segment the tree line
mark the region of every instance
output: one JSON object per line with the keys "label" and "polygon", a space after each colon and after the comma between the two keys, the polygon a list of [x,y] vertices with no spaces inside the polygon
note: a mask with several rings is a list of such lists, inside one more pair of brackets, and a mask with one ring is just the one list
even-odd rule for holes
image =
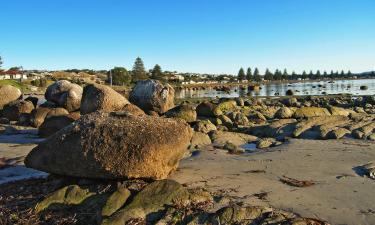
{"label": "tree line", "polygon": [[[260,76],[258,68],[254,68],[254,73],[251,68],[247,68],[246,74],[243,68],[240,68],[237,77],[240,82],[245,80],[258,82],[262,80],[262,78],[269,81],[276,80],[291,80],[306,79],[315,80],[325,78],[335,79],[340,78],[351,78],[356,75],[351,73],[351,71],[344,72],[343,70],[340,72],[331,70],[328,74],[325,70],[322,74],[320,70],[315,71],[314,73],[311,69],[308,74],[305,70],[300,74],[295,73],[294,70],[290,75],[286,68],[282,71],[276,68],[275,72],[272,72],[267,68],[264,74]],[[369,76],[375,76],[374,71]]]}
{"label": "tree line", "polygon": [[140,80],[151,79],[161,80],[165,80],[166,79],[166,75],[162,70],[160,66],[161,65],[156,64],[153,69],[149,70],[151,71],[146,71],[143,61],[140,57],[137,57],[134,63],[132,70],[130,71],[123,67],[115,67],[109,71],[108,70],[107,76],[108,74],[108,83],[110,83],[112,77],[112,84],[117,85],[128,85],[132,83],[135,83]]}

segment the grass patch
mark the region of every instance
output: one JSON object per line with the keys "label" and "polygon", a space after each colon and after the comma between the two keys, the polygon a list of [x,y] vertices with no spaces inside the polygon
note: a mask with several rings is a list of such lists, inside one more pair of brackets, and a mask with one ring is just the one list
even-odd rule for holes
{"label": "grass patch", "polygon": [[0,80],[0,86],[6,85],[10,85],[18,88],[22,90],[23,90],[24,87],[25,89],[24,85],[17,81],[13,80]]}

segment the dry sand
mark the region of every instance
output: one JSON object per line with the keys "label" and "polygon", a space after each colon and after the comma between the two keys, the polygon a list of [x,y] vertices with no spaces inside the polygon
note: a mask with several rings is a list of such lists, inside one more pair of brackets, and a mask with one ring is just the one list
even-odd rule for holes
{"label": "dry sand", "polygon": [[[208,151],[203,151],[198,156],[183,160],[178,170],[170,177],[191,187],[198,186],[204,187],[211,191],[219,191],[226,192],[235,200],[257,205],[267,205],[284,210],[291,211],[306,217],[322,219],[334,224],[375,224],[375,180],[357,174],[355,167],[375,159],[375,143],[358,140],[307,140],[293,139],[289,143],[270,149],[272,151],[245,155],[229,155],[224,151],[220,150]],[[300,180],[315,180],[317,185],[301,188],[289,186],[280,181],[283,175]],[[268,193],[266,200],[261,200],[253,195],[262,192]],[[253,172],[259,170],[257,174]]]}
{"label": "dry sand", "polygon": [[[223,150],[203,150],[196,156],[182,160],[178,170],[169,177],[192,187],[200,186],[214,192],[219,191],[228,195],[228,199],[232,201],[240,201],[246,204],[259,205],[265,205],[297,213],[302,216],[322,219],[334,224],[375,224],[375,180],[359,175],[356,167],[364,164],[375,159],[375,143],[352,139],[336,140],[307,140],[293,139],[288,143],[262,152],[240,155],[229,155]],[[16,166],[0,170],[0,183],[12,180],[36,176],[43,176],[44,174],[34,170],[30,170],[23,167],[22,158],[41,140],[26,134],[16,136],[0,135],[0,158],[14,159]],[[317,183],[313,186],[301,188],[286,185],[279,180],[283,175],[289,177],[301,180],[312,180]],[[253,194],[266,192],[267,196],[262,200]],[[14,173],[21,170],[20,174]]]}

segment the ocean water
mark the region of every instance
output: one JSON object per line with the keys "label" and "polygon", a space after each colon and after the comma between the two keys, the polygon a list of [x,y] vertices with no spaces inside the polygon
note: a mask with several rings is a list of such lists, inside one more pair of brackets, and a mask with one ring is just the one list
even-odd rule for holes
{"label": "ocean water", "polygon": [[[239,86],[232,86],[230,92],[218,91],[210,87],[205,88],[205,90],[200,89],[198,90],[185,89],[177,90],[175,94],[177,98],[199,98],[208,97],[212,98],[219,97],[219,98],[224,97],[263,96],[285,96],[288,89],[293,90],[294,94],[298,96],[311,95],[345,94],[360,95],[375,95],[375,79],[359,79],[355,80],[337,80],[331,81],[327,80],[321,81],[306,81],[294,83],[273,83],[261,85],[261,89],[258,91],[251,91],[246,88],[244,89]],[[360,86],[367,86],[367,90],[361,90]]]}

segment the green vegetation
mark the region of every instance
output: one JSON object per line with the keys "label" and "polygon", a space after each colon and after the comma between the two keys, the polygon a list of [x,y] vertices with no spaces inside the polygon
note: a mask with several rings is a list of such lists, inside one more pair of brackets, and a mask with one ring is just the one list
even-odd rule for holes
{"label": "green vegetation", "polygon": [[161,69],[160,65],[156,64],[152,70],[151,71],[151,77],[150,77],[151,79],[162,80],[164,79],[164,75]]}
{"label": "green vegetation", "polygon": [[0,80],[0,86],[7,85],[11,85],[18,88],[22,90],[26,88],[27,87],[23,84],[17,81],[13,80]]}
{"label": "green vegetation", "polygon": [[39,78],[41,79],[32,80],[31,83],[31,85],[38,87],[47,87],[47,79],[43,78]]}
{"label": "green vegetation", "polygon": [[140,80],[144,80],[148,78],[148,75],[145,70],[144,64],[141,58],[139,57],[137,57],[134,64],[132,72],[132,81],[135,82],[139,81]]}
{"label": "green vegetation", "polygon": [[131,83],[132,79],[131,75],[130,74],[125,68],[121,67],[116,67],[110,71],[112,75],[112,84],[117,85],[128,85]]}
{"label": "green vegetation", "polygon": [[[318,80],[323,78],[338,79],[342,79],[353,78],[353,76],[366,76],[371,77],[375,76],[375,72],[374,71],[366,73],[360,74],[352,74],[350,70],[348,72],[344,72],[344,69],[340,72],[331,70],[329,75],[326,70],[322,73],[318,69],[315,74],[311,69],[308,75],[305,70],[300,74],[296,74],[294,70],[290,75],[286,68],[282,71],[278,69],[273,73],[267,68],[263,76],[260,75],[258,68],[255,68],[253,74],[251,68],[247,68],[246,79],[251,82],[251,81],[260,82],[262,77],[265,80],[271,81],[274,80],[292,80],[303,79]],[[242,74],[243,69],[241,68],[238,74],[238,79],[241,80]],[[241,77],[240,75],[241,72]]]}
{"label": "green vegetation", "polygon": [[238,80],[241,81],[245,80],[246,76],[243,68],[240,68],[239,72],[238,73]]}
{"label": "green vegetation", "polygon": [[253,77],[251,68],[249,67],[247,70],[246,74],[246,78],[249,82],[250,81],[254,79]]}

